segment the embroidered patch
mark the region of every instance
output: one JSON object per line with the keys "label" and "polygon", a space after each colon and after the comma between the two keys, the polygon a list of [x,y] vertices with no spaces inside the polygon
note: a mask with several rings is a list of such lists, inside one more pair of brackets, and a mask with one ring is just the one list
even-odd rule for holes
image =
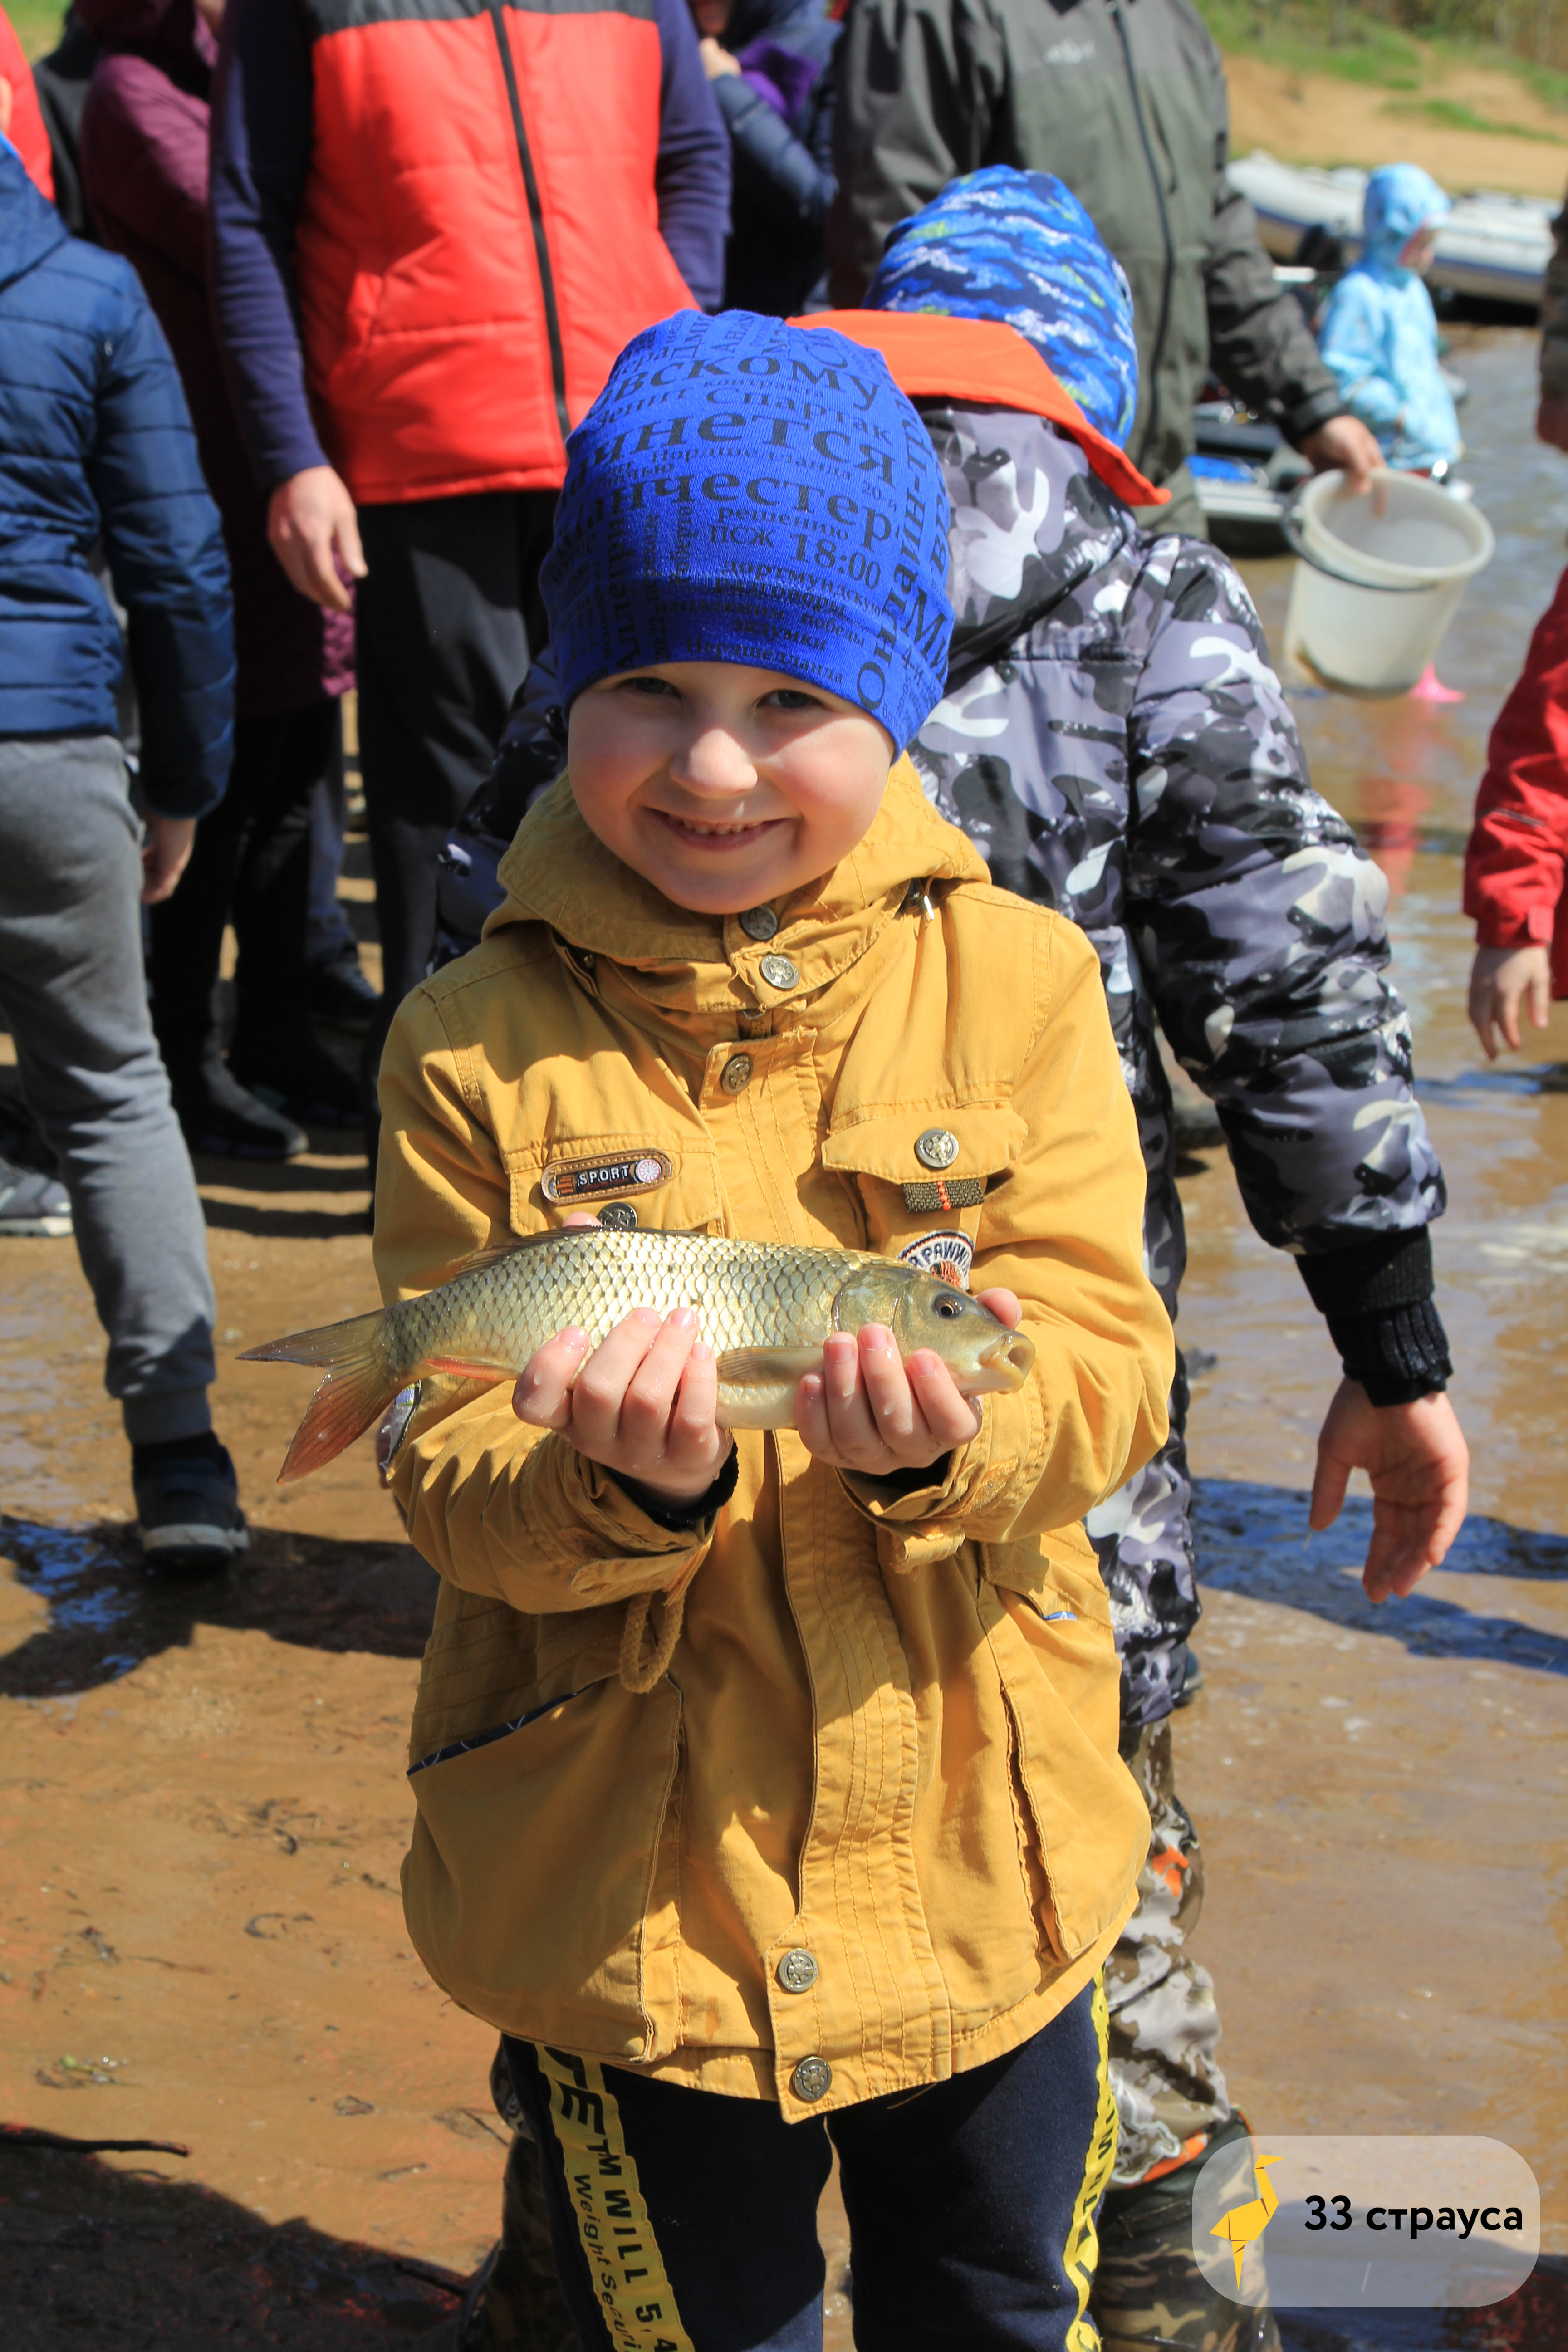
{"label": "embroidered patch", "polygon": [[674,1172],[674,1162],[665,1152],[650,1149],[612,1159],[571,1161],[556,1160],[546,1165],[539,1181],[544,1199],[554,1205],[571,1205],[609,1196],[649,1192],[668,1182]]}
{"label": "embroidered patch", "polygon": [[901,1187],[906,1211],[911,1213],[928,1213],[938,1210],[945,1212],[979,1205],[984,1197],[986,1180],[982,1176],[964,1176],[906,1182]]}
{"label": "embroidered patch", "polygon": [[940,1231],[918,1236],[900,1253],[900,1263],[909,1265],[967,1291],[973,1255],[973,1243],[960,1231]]}

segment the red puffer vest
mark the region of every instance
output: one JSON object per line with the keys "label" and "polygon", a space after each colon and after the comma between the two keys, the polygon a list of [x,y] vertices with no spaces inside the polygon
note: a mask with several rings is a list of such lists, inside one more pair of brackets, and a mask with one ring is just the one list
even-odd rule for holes
{"label": "red puffer vest", "polygon": [[397,502],[465,492],[560,487],[565,469],[564,436],[595,398],[626,340],[693,299],[658,232],[655,176],[659,131],[661,48],[647,0],[304,0],[314,80],[312,154],[297,229],[297,268],[310,388],[326,447],[358,503]]}

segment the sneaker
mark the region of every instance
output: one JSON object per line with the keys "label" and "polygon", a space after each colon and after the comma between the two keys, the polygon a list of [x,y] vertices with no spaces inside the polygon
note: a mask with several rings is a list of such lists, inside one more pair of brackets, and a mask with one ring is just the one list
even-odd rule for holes
{"label": "sneaker", "polygon": [[230,1053],[230,1076],[270,1110],[306,1127],[354,1128],[363,1116],[358,1077],[344,1069],[308,1032],[303,1036],[282,1040],[271,1038],[249,1047],[237,1039]]}
{"label": "sneaker", "polygon": [[205,1436],[132,1448],[132,1482],[142,1555],[159,1566],[203,1570],[226,1565],[248,1546],[248,1531],[237,1500],[237,1482],[231,1457],[209,1431]]}
{"label": "sneaker", "polygon": [[74,1232],[70,1198],[57,1178],[20,1167],[0,1157],[0,1237],[68,1237]]}
{"label": "sneaker", "polygon": [[174,1111],[192,1154],[265,1161],[291,1160],[309,1150],[309,1139],[300,1127],[243,1087],[215,1055],[207,1057],[193,1078],[170,1074]]}
{"label": "sneaker", "polygon": [[331,1025],[360,1034],[367,1029],[380,1004],[380,995],[362,971],[357,953],[310,969],[307,979],[310,1011],[314,1017]]}
{"label": "sneaker", "polygon": [[1194,2260],[1191,2203],[1199,2168],[1215,2149],[1250,2137],[1246,2121],[1234,2115],[1189,2161],[1151,2181],[1109,2191],[1099,2219],[1100,2258],[1089,2307],[1100,2329],[1102,2352],[1154,2352],[1154,2347],[1172,2347],[1172,2352],[1280,2352],[1280,2334],[1271,2311],[1243,2309],[1210,2285]]}

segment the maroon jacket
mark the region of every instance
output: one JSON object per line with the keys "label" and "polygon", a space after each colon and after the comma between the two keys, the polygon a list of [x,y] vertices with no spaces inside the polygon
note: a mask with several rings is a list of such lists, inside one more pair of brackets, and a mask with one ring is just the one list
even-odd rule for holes
{"label": "maroon jacket", "polygon": [[103,244],[133,264],[174,352],[192,414],[204,473],[221,517],[233,575],[237,674],[237,717],[240,721],[291,710],[341,693],[353,685],[352,618],[324,613],[293,590],[266,543],[264,503],[245,452],[221,365],[207,290],[208,91],[216,46],[191,0],[77,0],[78,12],[106,46],[91,82],[81,128],[81,164],[86,199]]}

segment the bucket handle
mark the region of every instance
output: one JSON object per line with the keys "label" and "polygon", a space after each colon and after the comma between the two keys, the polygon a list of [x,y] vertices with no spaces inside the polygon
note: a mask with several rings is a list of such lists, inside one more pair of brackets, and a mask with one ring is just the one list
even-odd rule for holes
{"label": "bucket handle", "polygon": [[1279,527],[1292,555],[1319,572],[1343,584],[1381,594],[1405,594],[1426,593],[1435,583],[1429,582],[1398,585],[1366,581],[1334,567],[1307,544],[1298,519],[1298,510],[1310,478],[1282,505]]}

